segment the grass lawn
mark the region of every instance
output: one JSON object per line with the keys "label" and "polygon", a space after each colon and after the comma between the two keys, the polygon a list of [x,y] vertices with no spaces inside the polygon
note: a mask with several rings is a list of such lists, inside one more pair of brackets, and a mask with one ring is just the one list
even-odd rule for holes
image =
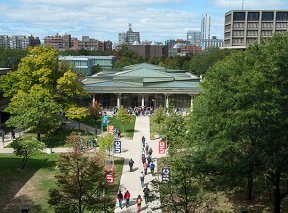
{"label": "grass lawn", "polygon": [[121,122],[115,117],[109,117],[109,125],[115,125],[113,126],[117,129],[120,129],[121,133],[121,135],[128,138],[133,139],[134,131],[135,127],[135,123],[136,117],[134,116],[132,116],[131,122],[127,124],[126,124],[123,126]]}
{"label": "grass lawn", "polygon": [[22,159],[12,154],[0,154],[0,212],[20,212],[22,207],[29,207],[31,213],[48,212],[46,213],[53,212],[47,203],[48,192],[49,188],[55,184],[54,178],[55,170],[55,163],[58,159],[58,155],[54,154],[48,155],[43,154],[36,157],[36,156],[28,160],[27,167],[23,170],[19,169]]}
{"label": "grass lawn", "polygon": [[[22,159],[12,154],[0,154],[0,213],[21,212],[21,207],[29,207],[29,213],[51,213],[55,211],[48,205],[49,189],[56,187],[56,182],[54,176],[56,173],[55,166],[59,156],[58,154],[51,154],[49,155],[45,154],[34,157],[28,160],[27,167],[23,170],[19,169]],[[123,168],[124,159],[120,158],[116,158],[114,163],[116,172],[115,184],[111,186],[108,193],[115,197],[117,193]]]}

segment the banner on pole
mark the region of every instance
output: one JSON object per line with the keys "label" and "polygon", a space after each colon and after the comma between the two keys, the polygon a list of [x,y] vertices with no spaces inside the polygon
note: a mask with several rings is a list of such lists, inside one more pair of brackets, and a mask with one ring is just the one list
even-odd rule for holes
{"label": "banner on pole", "polygon": [[109,135],[110,133],[113,137],[114,133],[114,126],[112,125],[108,125],[108,129]]}
{"label": "banner on pole", "polygon": [[166,145],[166,141],[162,140],[160,140],[159,143],[159,154],[165,154],[166,152],[166,147],[167,149]]}
{"label": "banner on pole", "polygon": [[109,184],[114,184],[115,178],[115,172],[113,171],[106,171],[106,183]]}
{"label": "banner on pole", "polygon": [[170,168],[162,168],[162,182],[164,183],[168,183],[170,180],[170,171],[171,173]]}
{"label": "banner on pole", "polygon": [[121,140],[117,139],[114,141],[114,153],[117,154],[121,153]]}

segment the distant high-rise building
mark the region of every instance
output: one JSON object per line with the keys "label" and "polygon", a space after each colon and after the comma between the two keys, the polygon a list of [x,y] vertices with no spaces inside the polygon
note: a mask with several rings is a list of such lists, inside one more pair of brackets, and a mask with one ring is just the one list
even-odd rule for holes
{"label": "distant high-rise building", "polygon": [[35,37],[31,35],[15,35],[11,36],[5,35],[0,35],[0,47],[6,48],[19,49],[25,49],[31,46],[33,46],[40,45],[40,41],[39,37]]}
{"label": "distant high-rise building", "polygon": [[121,33],[118,34],[118,41],[120,45],[123,44],[134,44],[132,43],[136,42],[140,43],[140,33],[138,32],[133,32],[132,28],[132,24],[129,24],[129,28],[127,32]]}
{"label": "distant high-rise building", "polygon": [[46,36],[44,39],[44,45],[46,46],[50,46],[54,47],[58,50],[63,50],[68,49],[72,47],[72,42],[71,35],[69,34],[65,34],[67,35],[62,36],[57,33],[55,36]]}
{"label": "distant high-rise building", "polygon": [[201,36],[201,32],[199,31],[188,31],[187,34],[187,41],[191,44],[200,45]]}
{"label": "distant high-rise building", "polygon": [[206,13],[207,14],[202,14],[201,27],[201,42],[202,40],[201,45],[204,50],[206,48],[205,43],[206,42],[202,42],[208,39],[210,39],[210,31],[211,21],[211,17]]}
{"label": "distant high-rise building", "polygon": [[288,32],[288,10],[234,10],[225,13],[224,41],[224,47],[243,48],[252,43],[259,41],[263,38],[271,37],[274,33],[281,32]]}
{"label": "distant high-rise building", "polygon": [[112,42],[108,40],[109,41],[100,41],[96,39],[92,38],[91,38],[88,36],[82,36],[82,40],[78,40],[77,38],[72,38],[72,45],[71,49],[77,50],[82,49],[88,50],[105,51],[111,51],[112,49]]}
{"label": "distant high-rise building", "polygon": [[207,39],[201,40],[201,44],[204,44],[202,45],[206,47],[204,48],[222,47],[223,47],[223,39],[219,39],[215,36],[211,36],[213,37],[211,39]]}

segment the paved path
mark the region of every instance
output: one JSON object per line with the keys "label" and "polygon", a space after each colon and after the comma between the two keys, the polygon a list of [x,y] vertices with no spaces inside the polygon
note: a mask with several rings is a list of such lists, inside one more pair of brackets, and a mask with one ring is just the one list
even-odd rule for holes
{"label": "paved path", "polygon": [[[141,140],[143,135],[151,148],[152,146],[153,152],[152,156],[155,163],[156,162],[155,158],[159,157],[157,147],[158,144],[156,140],[150,142],[150,132],[149,117],[141,116],[140,117],[136,117],[135,128],[133,140],[122,139],[122,153],[115,156],[126,158],[125,159],[122,175],[120,182],[120,190],[124,194],[128,189],[131,195],[129,208],[124,207],[123,209],[119,209],[118,202],[115,211],[116,212],[136,212],[136,197],[140,194],[143,200],[142,204],[142,208],[141,212],[149,213],[153,213],[162,212],[159,210],[155,210],[154,207],[159,207],[161,202],[156,201],[149,203],[146,205],[144,201],[143,193],[143,189],[140,183],[140,175],[143,168],[141,160],[142,148],[142,144]],[[145,184],[148,184],[149,188],[151,189],[149,182],[154,178],[157,177],[150,174],[150,169],[148,169],[148,175],[145,176]],[[134,170],[135,171],[131,172],[128,163],[128,162],[132,158],[135,162],[133,166]],[[154,170],[157,170],[157,164]]]}

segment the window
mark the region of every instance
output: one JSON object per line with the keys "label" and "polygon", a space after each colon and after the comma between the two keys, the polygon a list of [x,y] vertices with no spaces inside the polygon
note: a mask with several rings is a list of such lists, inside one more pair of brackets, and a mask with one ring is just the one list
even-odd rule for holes
{"label": "window", "polygon": [[249,21],[258,21],[259,19],[259,12],[248,12],[248,18],[247,16],[248,20]]}
{"label": "window", "polygon": [[234,21],[245,21],[245,12],[234,12],[233,17]]}
{"label": "window", "polygon": [[288,21],[288,12],[277,12],[276,15],[276,20],[278,21],[279,20],[283,20]]}
{"label": "window", "polygon": [[273,21],[274,17],[274,13],[272,12],[262,12],[262,21]]}

